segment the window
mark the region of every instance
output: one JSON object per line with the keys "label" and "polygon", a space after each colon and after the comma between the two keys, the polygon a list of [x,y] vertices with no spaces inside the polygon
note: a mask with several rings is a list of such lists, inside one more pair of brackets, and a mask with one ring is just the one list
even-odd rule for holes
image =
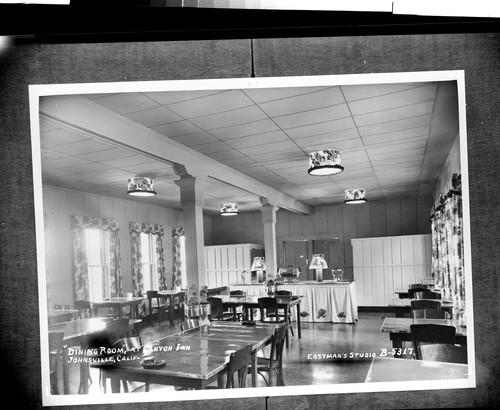
{"label": "window", "polygon": [[85,241],[87,253],[88,280],[89,284],[89,295],[91,299],[109,298],[111,291],[109,243],[109,232],[100,229],[88,228],[85,231]]}
{"label": "window", "polygon": [[141,255],[141,262],[140,262],[143,279],[144,289],[159,289],[158,278],[157,250],[156,239],[154,234],[140,233]]}

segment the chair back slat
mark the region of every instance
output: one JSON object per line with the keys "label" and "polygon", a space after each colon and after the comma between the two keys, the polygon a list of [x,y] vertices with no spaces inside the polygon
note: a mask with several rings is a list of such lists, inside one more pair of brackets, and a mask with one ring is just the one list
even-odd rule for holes
{"label": "chair back slat", "polygon": [[424,309],[428,309],[441,310],[441,301],[437,300],[425,300],[413,299],[415,300],[411,300],[410,304],[411,306],[411,310]]}
{"label": "chair back slat", "polygon": [[445,310],[427,309],[414,309],[416,310],[412,310],[411,315],[414,318],[441,319],[448,319],[448,312],[444,311]]}
{"label": "chair back slat", "polygon": [[419,346],[423,344],[453,344],[455,340],[456,328],[453,326],[434,324],[410,324],[410,329],[414,346],[414,352],[416,359],[421,359],[419,352]]}
{"label": "chair back slat", "polygon": [[415,292],[414,295],[416,299],[441,299],[441,295],[439,293],[431,291],[425,290],[427,291],[423,291]]}

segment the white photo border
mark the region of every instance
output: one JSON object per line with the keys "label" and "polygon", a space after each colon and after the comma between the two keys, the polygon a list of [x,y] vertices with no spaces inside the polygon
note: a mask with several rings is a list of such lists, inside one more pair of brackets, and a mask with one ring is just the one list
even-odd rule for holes
{"label": "white photo border", "polygon": [[[30,85],[29,94],[33,171],[38,274],[41,363],[42,375],[42,394],[43,406],[120,403],[180,401],[271,396],[356,393],[391,391],[428,390],[471,388],[476,387],[474,353],[474,335],[473,322],[470,217],[468,179],[465,89],[465,73],[461,69],[451,71],[432,71],[334,75],[194,80],[140,81],[135,82],[87,83]],[[167,396],[163,393],[150,392],[146,393],[89,395],[51,395],[50,390],[48,342],[47,287],[45,263],[44,217],[41,158],[39,108],[39,98],[59,95],[112,93],[125,92],[130,93],[137,92],[244,89],[317,86],[388,84],[418,82],[427,81],[457,81],[459,113],[459,133],[462,188],[463,217],[464,267],[465,280],[469,375],[467,379],[444,381],[422,381],[379,383],[361,383],[329,385],[315,385],[236,389],[224,389],[191,391],[174,391]]]}

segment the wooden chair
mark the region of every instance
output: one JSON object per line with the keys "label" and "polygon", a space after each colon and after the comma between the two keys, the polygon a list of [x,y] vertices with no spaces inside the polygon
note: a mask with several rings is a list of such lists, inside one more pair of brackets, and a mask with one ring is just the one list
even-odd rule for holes
{"label": "wooden chair", "polygon": [[284,316],[278,314],[278,303],[276,297],[262,297],[258,299],[259,308],[260,312],[261,322],[284,322]]}
{"label": "wooden chair", "polygon": [[[100,332],[84,336],[83,340],[82,347],[85,352],[84,356],[93,360],[89,367],[96,368],[102,367],[101,361],[110,355],[108,352],[102,350],[101,348],[111,348],[116,341],[122,338],[127,337],[130,319],[126,318],[111,320],[107,322],[104,330]],[[88,383],[85,379],[83,366],[81,368],[79,393],[83,392],[84,383]],[[102,389],[105,389],[104,381],[101,370],[99,373],[99,383]],[[89,377],[90,382],[92,383],[91,377]]]}
{"label": "wooden chair", "polygon": [[428,309],[441,310],[441,302],[437,300],[423,300],[415,299],[410,302],[411,307],[411,311],[419,309]]}
{"label": "wooden chair", "polygon": [[435,324],[412,324],[410,327],[414,348],[414,355],[417,360],[421,360],[419,347],[424,344],[454,344],[456,330],[454,326],[441,325]]}
{"label": "wooden chair", "polygon": [[[235,352],[231,353],[227,367],[227,377],[226,388],[244,388],[246,384],[246,380],[251,360],[251,357],[253,348],[251,344],[248,345],[240,349]],[[237,385],[235,384],[234,377],[235,372],[238,376],[238,381]]]}
{"label": "wooden chair", "polygon": [[147,290],[146,294],[148,301],[148,308],[149,306],[148,314],[148,318],[151,324],[152,316],[155,312],[158,316],[158,322],[161,327],[161,318],[162,312],[168,312],[169,306],[164,303],[159,295],[157,290]]}
{"label": "wooden chair", "polygon": [[[118,339],[117,341],[113,343],[112,348],[123,349],[125,353],[121,353],[122,355],[127,356],[131,355],[133,356],[137,354],[142,351],[144,345],[142,336],[134,336],[132,337],[126,337]],[[122,379],[121,381],[123,386],[124,392],[127,393],[129,392],[129,388],[127,380]],[[150,390],[149,389],[149,383],[144,383],[146,384],[136,387],[130,391],[133,392],[140,388],[145,387],[146,391]],[[106,391],[106,384],[104,379],[103,381],[103,388],[104,394]]]}
{"label": "wooden chair", "polygon": [[[272,376],[273,372],[276,373],[277,381],[276,386],[285,386],[283,374],[282,361],[284,346],[288,326],[286,323],[283,325],[276,329],[275,329],[272,340],[271,345],[270,353],[268,357],[257,357],[257,373],[262,376],[265,381],[267,386],[272,386]],[[266,379],[266,374],[268,375],[269,379]],[[248,372],[251,373],[251,367]]]}
{"label": "wooden chair", "polygon": [[59,370],[59,364],[63,362],[63,354],[64,332],[49,332],[49,364],[50,378],[51,394],[55,395],[59,394],[59,376],[58,378]]}
{"label": "wooden chair", "polygon": [[[425,291],[429,289],[425,287],[422,287],[426,285],[420,285],[420,287],[409,288],[408,291],[408,295],[410,299],[414,299],[415,297],[415,293]],[[411,284],[410,286],[412,286]]]}
{"label": "wooden chair", "polygon": [[448,344],[426,344],[419,346],[419,356],[423,360],[443,362],[452,363],[467,364],[467,348],[463,346]]}
{"label": "wooden chair", "polygon": [[[260,314],[260,321],[267,323],[285,323],[285,317],[278,314],[278,303],[276,297],[262,297],[258,299]],[[288,349],[289,343],[288,330],[286,333],[286,345]]]}
{"label": "wooden chair", "polygon": [[[242,290],[233,290],[235,291],[230,291],[230,296],[241,297],[245,297],[247,294],[247,292]],[[241,306],[237,306],[236,309],[237,314],[240,318],[243,314],[243,309]]]}
{"label": "wooden chair", "polygon": [[416,292],[414,293],[414,297],[417,299],[441,299],[441,295],[439,293],[427,290],[423,291]]}
{"label": "wooden chair", "polygon": [[[278,290],[273,294],[277,297],[282,296],[290,297],[292,296],[292,292],[291,291],[283,290]],[[287,312],[288,318],[288,328],[289,328],[292,335],[293,337],[294,333],[291,321],[291,317],[292,315],[291,310],[289,307]],[[285,316],[284,313],[282,314],[283,318]],[[279,311],[278,314],[280,314]]]}
{"label": "wooden chair", "polygon": [[411,312],[411,317],[416,318],[437,319],[449,319],[449,313],[443,310],[429,309],[416,309]]}
{"label": "wooden chair", "polygon": [[93,306],[91,302],[86,300],[76,300],[75,303],[75,309],[78,310],[78,317],[81,319],[91,317],[95,316],[94,315],[94,311]]}
{"label": "wooden chair", "polygon": [[[233,320],[233,313],[230,311],[224,309],[223,303],[221,298],[213,297],[208,297],[207,300],[211,307],[211,320]],[[241,312],[239,315],[237,312],[237,320],[241,319]]]}
{"label": "wooden chair", "polygon": [[279,305],[277,299],[274,297],[262,297],[258,299],[259,306],[261,317],[261,321],[268,322],[285,322],[285,315],[280,313],[280,308],[277,306]]}

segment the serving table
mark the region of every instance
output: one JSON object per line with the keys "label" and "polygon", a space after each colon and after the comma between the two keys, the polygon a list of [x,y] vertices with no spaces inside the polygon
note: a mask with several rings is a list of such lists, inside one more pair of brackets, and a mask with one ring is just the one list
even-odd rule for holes
{"label": "serving table", "polygon": [[[120,392],[120,381],[125,380],[177,386],[188,388],[203,389],[213,382],[220,379],[226,368],[230,353],[252,344],[252,387],[257,386],[257,352],[261,350],[272,341],[274,330],[280,324],[257,324],[253,326],[246,326],[239,322],[214,321],[210,323],[178,334],[167,336],[145,346],[143,352],[134,360],[115,363],[111,366],[103,367],[103,377],[111,379],[111,388],[113,393]],[[165,366],[155,369],[147,369],[142,367],[141,362],[144,356],[152,356],[158,361],[165,360]]]}
{"label": "serving table", "polygon": [[466,327],[460,325],[459,321],[455,320],[441,319],[400,318],[386,317],[381,327],[381,332],[385,333],[389,333],[393,346],[394,352],[394,357],[401,357],[404,350],[403,347],[403,342],[412,341],[411,328],[409,327],[413,324],[434,324],[450,326],[454,326],[456,329],[455,340],[455,344],[467,345],[467,336]]}
{"label": "serving table", "polygon": [[408,359],[395,359],[391,357],[385,357],[375,356],[372,361],[364,383],[377,382],[387,382],[441,380],[454,379],[468,379],[469,369],[467,364],[462,364],[428,361]]}
{"label": "serving table", "polygon": [[[343,323],[354,323],[358,320],[357,301],[355,282],[334,282],[330,280],[326,280],[322,282],[310,281],[293,283],[279,284],[276,286],[278,290],[284,290],[291,291],[294,296],[304,296],[304,300],[301,304],[301,312],[292,312],[292,321],[297,321],[300,315],[302,321],[318,323],[318,322]],[[267,289],[264,285],[254,284],[232,284],[229,291],[238,290],[243,290],[247,292],[247,295],[254,295],[267,296]]]}

